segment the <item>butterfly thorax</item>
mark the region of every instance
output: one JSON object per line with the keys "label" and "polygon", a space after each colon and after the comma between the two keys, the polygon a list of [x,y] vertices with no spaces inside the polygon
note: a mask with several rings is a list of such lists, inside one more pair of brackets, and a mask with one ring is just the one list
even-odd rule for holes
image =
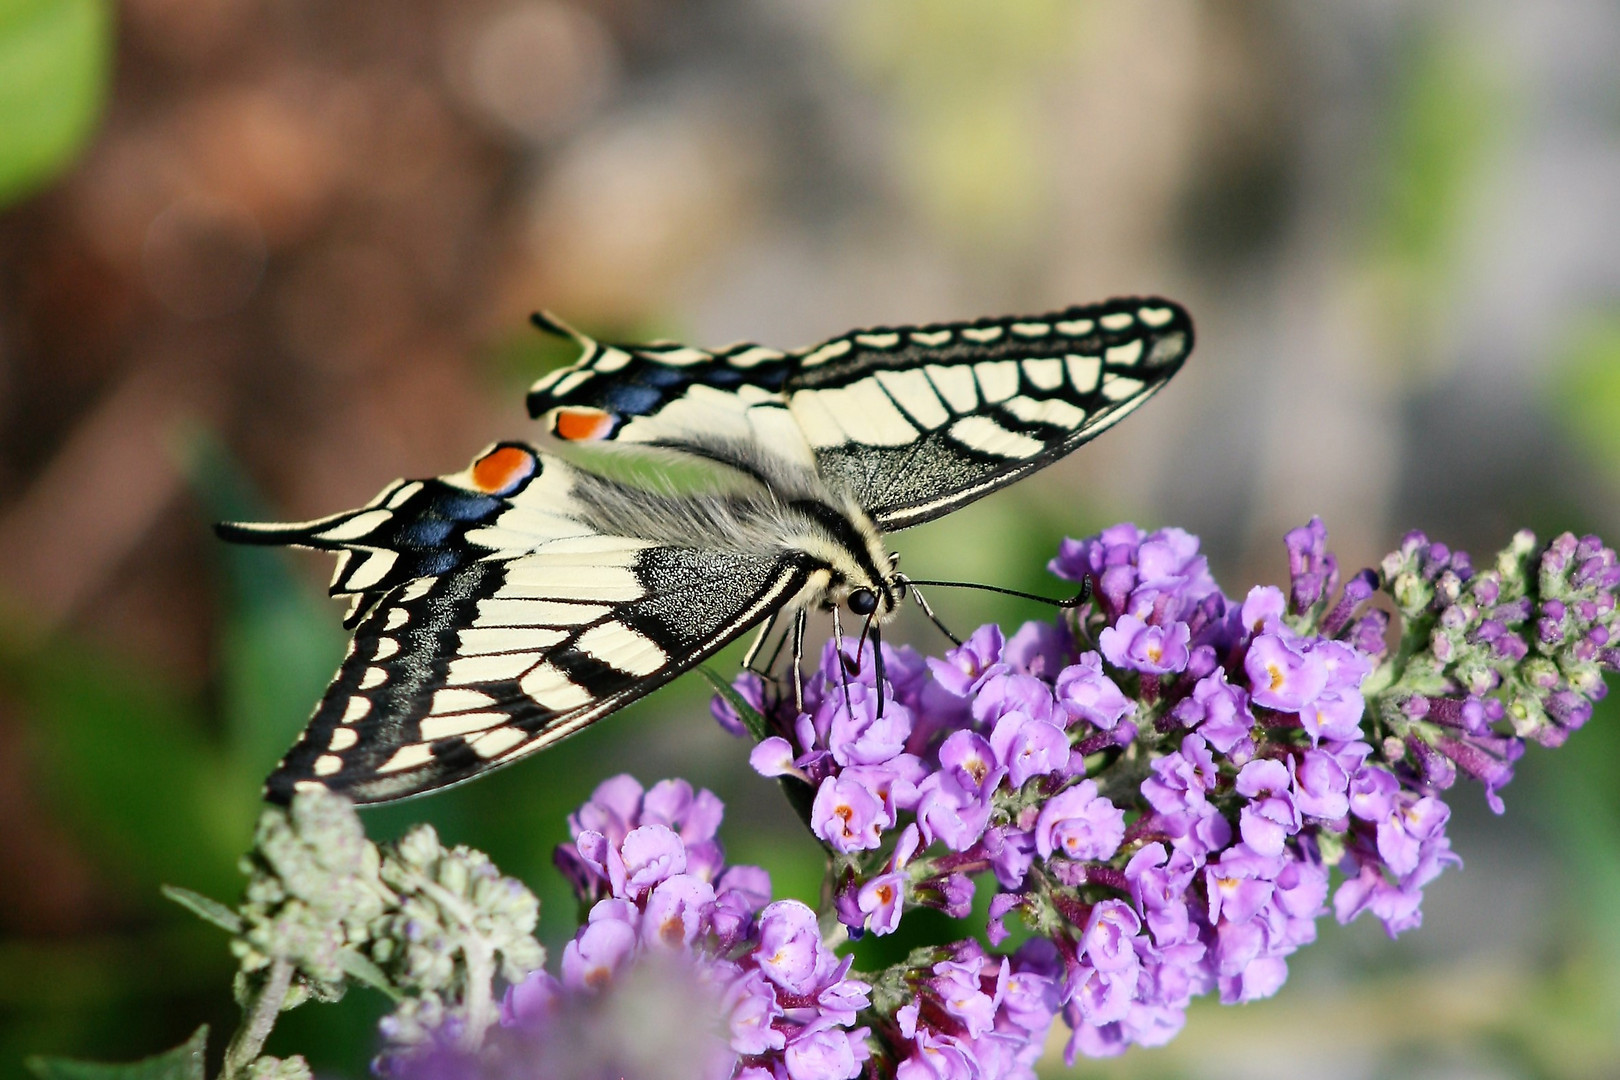
{"label": "butterfly thorax", "polygon": [[883,622],[897,610],[904,591],[892,571],[895,561],[884,543],[883,534],[852,497],[830,488],[809,472],[793,478],[773,477],[774,485],[746,481],[718,491],[666,493],[589,474],[575,478],[572,494],[582,518],[604,533],[631,536],[665,545],[716,548],[738,556],[775,559],[790,556],[807,570],[805,583],[787,607],[824,608],[848,606],[851,595],[862,591],[876,598],[875,610],[857,612]]}

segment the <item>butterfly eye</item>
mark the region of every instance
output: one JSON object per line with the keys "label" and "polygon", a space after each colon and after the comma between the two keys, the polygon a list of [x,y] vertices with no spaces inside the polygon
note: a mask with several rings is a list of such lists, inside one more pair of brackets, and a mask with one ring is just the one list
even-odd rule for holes
{"label": "butterfly eye", "polygon": [[877,607],[878,601],[875,593],[868,589],[859,588],[852,591],[847,598],[848,607],[855,615],[868,616],[874,613]]}

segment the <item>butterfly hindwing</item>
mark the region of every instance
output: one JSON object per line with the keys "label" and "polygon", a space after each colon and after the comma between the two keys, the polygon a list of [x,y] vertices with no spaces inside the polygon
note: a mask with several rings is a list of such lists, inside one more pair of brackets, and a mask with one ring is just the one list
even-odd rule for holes
{"label": "butterfly hindwing", "polygon": [[458,783],[533,752],[651,691],[700,662],[800,590],[807,572],[788,555],[777,560],[600,537],[592,558],[539,554],[471,562],[443,575],[400,586],[372,607],[356,629],[353,646],[301,739],[267,783],[270,796],[284,801],[303,782],[330,787],[362,802],[394,799]]}
{"label": "butterfly hindwing", "polygon": [[[550,511],[528,506],[521,492],[511,492],[470,522],[477,528],[429,529],[450,499],[442,491],[423,505],[400,499],[388,521],[369,517],[370,529],[348,528],[359,515],[255,531],[254,536],[317,546],[348,544],[372,552],[393,539],[440,536],[439,547],[420,544],[397,559],[442,569],[385,587],[370,584],[350,650],[298,743],[266,784],[270,797],[286,801],[301,784],[319,784],[361,801],[391,800],[457,783],[543,747],[675,678],[770,613],[803,587],[809,570],[790,553],[774,556],[681,546],[601,533],[570,512],[569,465],[540,455],[552,484]],[[456,477],[414,483],[457,489]],[[388,506],[395,483],[375,505]]]}
{"label": "butterfly hindwing", "polygon": [[352,627],[374,602],[396,586],[423,577],[445,574],[488,552],[467,540],[469,532],[491,524],[509,504],[506,498],[436,479],[394,482],[366,507],[310,522],[294,524],[221,524],[217,530],[223,538],[240,543],[297,545],[339,553],[329,590],[332,594],[356,597],[345,626]]}
{"label": "butterfly hindwing", "polygon": [[295,525],[221,525],[226,539],[333,550],[340,559],[331,592],[354,597],[352,646],[304,734],[267,784],[271,798],[288,799],[301,782],[331,787],[363,802],[392,799],[460,782],[554,741],[686,671],[802,589],[809,570],[796,552],[736,551],[616,533],[602,517],[604,500],[634,507],[647,498],[520,443],[498,443],[459,473],[427,480],[397,481],[361,509]]}
{"label": "butterfly hindwing", "polygon": [[617,439],[623,425],[635,418],[653,415],[699,386],[731,393],[744,386],[779,395],[795,365],[795,359],[779,351],[747,342],[712,351],[671,343],[632,345],[602,343],[571,330],[562,329],[552,320],[536,317],[542,328],[574,337],[584,350],[577,362],[544,375],[531,388],[526,401],[531,415],[537,419],[560,405],[582,410],[596,409],[608,414],[600,431],[586,432],[584,418],[575,417],[576,428],[570,432],[552,432],[564,438]]}

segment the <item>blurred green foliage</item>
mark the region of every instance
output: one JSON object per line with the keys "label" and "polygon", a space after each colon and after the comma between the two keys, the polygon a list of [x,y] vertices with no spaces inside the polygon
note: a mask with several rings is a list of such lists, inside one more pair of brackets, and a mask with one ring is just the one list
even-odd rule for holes
{"label": "blurred green foliage", "polygon": [[[1580,734],[1585,750],[1563,762],[1557,778],[1542,785],[1549,804],[1549,823],[1571,871],[1570,915],[1584,930],[1588,947],[1580,952],[1576,964],[1591,986],[1583,1004],[1598,1015],[1602,1029],[1611,1035],[1611,1064],[1620,1053],[1612,1043],[1620,1040],[1620,921],[1613,917],[1614,898],[1620,895],[1620,802],[1614,798],[1616,776],[1620,776],[1620,697],[1612,696],[1600,705],[1593,719]],[[1581,461],[1614,484],[1620,484],[1620,317],[1611,309],[1594,314],[1575,330],[1550,383],[1547,406],[1557,429],[1568,435]]]}
{"label": "blurred green foliage", "polygon": [[0,208],[34,191],[71,163],[87,141],[101,112],[112,55],[112,4],[106,0],[0,0]]}
{"label": "blurred green foliage", "polygon": [[1412,45],[1412,60],[1394,87],[1386,154],[1382,167],[1373,247],[1380,254],[1433,277],[1443,266],[1459,239],[1459,225],[1466,220],[1490,151],[1502,133],[1504,120],[1511,116],[1510,100],[1498,69],[1482,51],[1453,37],[1422,33]]}
{"label": "blurred green foliage", "polygon": [[1061,58],[1082,9],[1067,0],[988,2],[984,0],[867,0],[851,7],[841,35],[851,68],[891,90],[896,107],[903,112],[897,166],[921,205],[945,234],[993,249],[1015,249],[1032,237],[1050,200],[1050,163],[1040,137],[1043,82],[1033,75]]}
{"label": "blurred green foliage", "polygon": [[[242,546],[221,544],[217,549],[226,596],[220,646],[220,703],[225,725],[224,740],[229,755],[255,774],[267,771],[279,759],[331,676],[334,657],[342,654],[346,635],[329,617],[328,605],[309,593],[291,574],[285,557]],[[216,520],[263,520],[272,514],[253,497],[225,451],[207,432],[197,431],[186,437],[179,447],[208,516]]]}
{"label": "blurred green foliage", "polygon": [[1435,315],[1448,309],[1443,299],[1452,290],[1485,184],[1505,138],[1517,119],[1512,85],[1500,64],[1477,43],[1422,26],[1412,32],[1407,58],[1391,85],[1382,138],[1369,172],[1373,196],[1367,210],[1364,280],[1366,310],[1389,369],[1409,378],[1425,375],[1425,368],[1450,352],[1434,347]]}
{"label": "blurred green foliage", "polygon": [[[291,573],[285,555],[221,551],[228,600],[222,633],[220,705],[179,694],[146,671],[68,636],[33,644],[9,638],[0,649],[0,683],[28,716],[33,758],[56,811],[119,894],[118,921],[99,940],[40,940],[0,946],[0,983],[19,990],[1,1001],[13,1022],[0,1027],[0,1076],[14,1075],[24,1050],[114,1056],[171,1042],[200,1019],[191,1000],[219,998],[209,1018],[228,1025],[232,1017],[227,988],[232,966],[220,936],[160,899],[159,888],[169,882],[213,895],[236,896],[242,887],[235,863],[251,838],[260,782],[295,734],[342,652],[342,642],[328,614]],[[252,516],[252,504],[216,446],[194,436],[187,451],[202,498],[218,516]],[[43,992],[31,973],[52,975]],[[147,1013],[155,1008],[165,1017],[155,1025]]]}
{"label": "blurred green foliage", "polygon": [[39,1080],[204,1080],[204,1059],[208,1030],[206,1025],[197,1029],[185,1043],[171,1050],[134,1063],[124,1064],[104,1064],[57,1058],[31,1058],[28,1064]]}
{"label": "blurred green foliage", "polygon": [[1620,315],[1610,314],[1590,320],[1576,332],[1566,351],[1558,376],[1552,387],[1552,406],[1566,421],[1564,427],[1591,463],[1613,481],[1620,482]]}

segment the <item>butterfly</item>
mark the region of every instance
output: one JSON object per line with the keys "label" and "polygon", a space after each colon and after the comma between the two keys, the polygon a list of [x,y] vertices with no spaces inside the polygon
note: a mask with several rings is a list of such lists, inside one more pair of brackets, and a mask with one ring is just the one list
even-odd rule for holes
{"label": "butterfly", "polygon": [[227,523],[216,527],[225,540],[329,550],[339,556],[330,591],[352,600],[344,625],[354,631],[347,654],[302,736],[267,781],[266,798],[284,803],[298,790],[326,786],[362,803],[390,801],[463,782],[542,749],[652,691],[762,623],[750,662],[779,618],[789,617],[797,666],[808,611],[846,609],[873,629],[893,615],[909,590],[884,535],[939,517],[1055,461],[1138,408],[1180,369],[1194,342],[1185,310],[1163,299],[1116,299],[1039,316],[863,329],[793,353],[744,343],[711,352],[669,342],[636,345],[601,343],[540,315],[540,328],[578,341],[579,360],[538,380],[526,399],[543,432],[536,442],[496,442],[459,473],[393,482],[364,507],[301,524]]}

